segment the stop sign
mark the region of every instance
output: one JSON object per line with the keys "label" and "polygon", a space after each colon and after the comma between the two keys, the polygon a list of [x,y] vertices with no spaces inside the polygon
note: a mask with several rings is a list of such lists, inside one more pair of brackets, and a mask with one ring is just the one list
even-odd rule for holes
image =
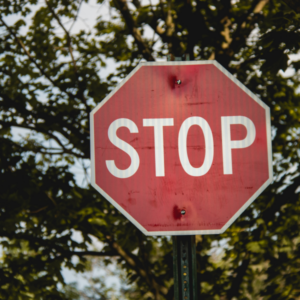
{"label": "stop sign", "polygon": [[142,63],[99,104],[91,113],[91,155],[92,185],[109,201],[143,232],[148,235],[175,235],[223,233],[241,213],[250,205],[272,180],[272,172],[270,116],[269,108],[257,97],[215,61],[202,61],[200,62],[160,62]]}

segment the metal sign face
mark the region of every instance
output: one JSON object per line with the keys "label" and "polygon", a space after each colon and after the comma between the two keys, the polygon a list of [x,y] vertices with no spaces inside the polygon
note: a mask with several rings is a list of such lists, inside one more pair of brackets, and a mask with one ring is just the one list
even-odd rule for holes
{"label": "metal sign face", "polygon": [[269,108],[259,99],[215,61],[193,62],[150,62],[142,63],[91,112],[91,153],[92,185],[109,201],[141,230],[147,235],[215,234],[224,232],[233,222],[257,197],[272,181],[272,164],[270,118]]}

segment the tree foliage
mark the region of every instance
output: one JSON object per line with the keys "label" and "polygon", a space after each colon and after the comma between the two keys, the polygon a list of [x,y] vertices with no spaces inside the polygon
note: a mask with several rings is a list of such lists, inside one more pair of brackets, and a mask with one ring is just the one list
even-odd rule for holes
{"label": "tree foliage", "polygon": [[[298,168],[300,131],[299,83],[300,61],[290,59],[300,50],[300,6],[297,0],[167,0],[154,1],[98,0],[98,5],[109,5],[110,17],[99,14],[95,28],[72,34],[72,24],[77,20],[83,0],[49,0],[41,1],[0,0],[0,115],[1,136],[0,175],[1,190],[0,201],[0,231],[2,250],[0,277],[0,299],[78,299],[78,293],[71,286],[63,288],[62,266],[84,273],[88,266],[89,257],[99,257],[107,266],[115,260],[130,288],[123,292],[123,299],[173,299],[172,260],[172,246],[169,237],[146,237],[118,212],[89,185],[88,178],[85,185],[79,185],[71,169],[75,165],[81,164],[84,171],[89,157],[89,113],[113,88],[118,80],[122,79],[142,60],[166,59],[167,54],[177,58],[187,53],[192,60],[215,59],[234,75],[271,108],[273,153],[275,181],[243,214],[224,234],[216,236],[197,236],[198,281],[201,299],[300,299],[300,203],[297,189],[300,183]],[[100,78],[100,72],[110,58],[117,62],[119,67],[105,78]],[[109,297],[111,291],[98,278],[92,283],[100,286],[93,299]],[[90,251],[91,235],[103,244],[102,250]],[[81,232],[82,241],[74,240],[73,231]],[[12,26],[6,20],[13,15],[16,20]]]}

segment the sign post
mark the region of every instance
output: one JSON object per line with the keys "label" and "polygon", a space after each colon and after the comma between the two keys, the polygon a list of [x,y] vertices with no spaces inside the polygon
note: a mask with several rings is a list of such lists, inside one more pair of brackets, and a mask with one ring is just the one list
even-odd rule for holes
{"label": "sign post", "polygon": [[197,266],[195,236],[193,235],[191,236],[173,236],[173,263],[174,285],[174,300],[198,300]]}
{"label": "sign post", "polygon": [[270,110],[268,106],[242,84],[216,61],[175,61],[164,62],[142,62],[92,111],[90,116],[91,148],[91,183],[108,201],[146,235],[172,235],[174,246],[175,294],[178,300],[197,299],[196,291],[197,281],[196,276],[195,235],[223,233],[244,211],[272,181],[272,163]]}

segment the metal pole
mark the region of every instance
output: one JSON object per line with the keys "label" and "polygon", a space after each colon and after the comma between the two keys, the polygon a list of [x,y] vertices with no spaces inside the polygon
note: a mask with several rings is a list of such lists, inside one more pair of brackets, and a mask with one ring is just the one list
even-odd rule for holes
{"label": "metal pole", "polygon": [[[173,262],[174,284],[174,300],[198,300],[197,273],[196,249],[195,236],[173,236]],[[169,61],[173,60],[177,61],[181,61],[182,59],[181,57],[172,57],[172,55],[168,55],[167,59]],[[183,60],[189,61],[189,55],[185,54],[183,57]]]}
{"label": "metal pole", "polygon": [[196,245],[195,244],[195,236],[173,236],[173,255],[174,289],[174,300],[198,300],[197,277]]}

